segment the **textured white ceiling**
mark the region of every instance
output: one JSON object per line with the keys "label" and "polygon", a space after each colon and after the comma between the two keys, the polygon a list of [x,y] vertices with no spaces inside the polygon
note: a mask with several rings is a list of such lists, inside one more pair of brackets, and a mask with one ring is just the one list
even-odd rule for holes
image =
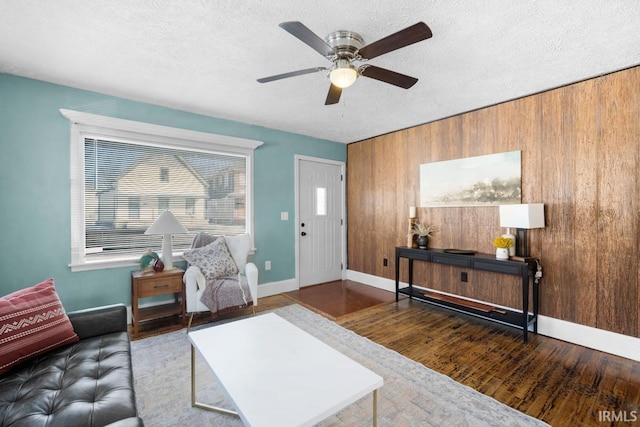
{"label": "textured white ceiling", "polygon": [[[0,0],[0,72],[13,74],[198,113],[346,143],[398,130],[640,64],[640,0],[501,0],[488,1],[466,0],[316,0],[312,1],[272,0],[108,0]],[[340,29],[358,32],[367,44],[422,20],[433,30],[433,38],[370,60],[371,64],[419,78],[417,85],[407,91],[363,76],[353,86],[344,90],[340,102],[332,107],[323,105],[330,83],[323,72],[262,84],[255,79],[295,70],[329,65],[326,59],[277,26],[281,21],[300,21],[321,37]]]}

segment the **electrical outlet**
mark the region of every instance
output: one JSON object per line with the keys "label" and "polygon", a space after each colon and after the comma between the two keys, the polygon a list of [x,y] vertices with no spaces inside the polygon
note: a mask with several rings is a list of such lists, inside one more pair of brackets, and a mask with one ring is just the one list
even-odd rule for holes
{"label": "electrical outlet", "polygon": [[271,261],[265,261],[265,270],[271,270]]}
{"label": "electrical outlet", "polygon": [[461,281],[464,282],[468,282],[468,273],[466,272],[461,272]]}
{"label": "electrical outlet", "polygon": [[388,262],[387,258],[384,258],[383,261],[383,265],[384,267],[388,266]]}

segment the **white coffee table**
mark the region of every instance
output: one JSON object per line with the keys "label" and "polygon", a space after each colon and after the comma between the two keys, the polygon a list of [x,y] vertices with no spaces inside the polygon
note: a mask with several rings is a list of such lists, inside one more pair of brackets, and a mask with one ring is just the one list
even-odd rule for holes
{"label": "white coffee table", "polygon": [[[273,313],[269,313],[189,333],[192,349],[192,406],[219,412],[237,414],[246,426],[312,426],[369,394],[373,392],[373,425],[377,426],[377,391],[383,384],[383,378]],[[195,354],[196,350],[210,369],[236,411],[216,407],[197,402],[195,396]]]}

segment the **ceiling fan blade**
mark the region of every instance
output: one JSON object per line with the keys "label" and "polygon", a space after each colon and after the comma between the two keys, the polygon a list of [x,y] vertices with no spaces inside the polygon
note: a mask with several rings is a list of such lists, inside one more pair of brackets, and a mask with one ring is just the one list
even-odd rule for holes
{"label": "ceiling fan blade", "polygon": [[358,50],[363,59],[371,59],[381,55],[407,46],[432,37],[432,33],[429,27],[423,22],[419,22],[411,26],[397,32],[377,41],[367,45]]}
{"label": "ceiling fan blade", "polygon": [[330,105],[335,104],[339,102],[341,96],[342,90],[340,87],[336,86],[333,84],[331,84],[325,103],[325,105]]}
{"label": "ceiling fan blade", "polygon": [[295,21],[294,21],[280,23],[279,26],[306,44],[321,54],[326,57],[331,57],[335,55],[335,52],[332,47],[328,45],[325,41],[310,30],[310,29],[300,22]]}
{"label": "ceiling fan blade", "polygon": [[262,78],[256,80],[261,83],[265,83],[277,80],[308,74],[324,70],[327,68],[324,67],[314,67],[316,68],[311,68],[280,74]]}
{"label": "ceiling fan blade", "polygon": [[411,87],[419,80],[413,77],[375,66],[367,66],[361,71],[361,75],[400,87],[408,90]]}

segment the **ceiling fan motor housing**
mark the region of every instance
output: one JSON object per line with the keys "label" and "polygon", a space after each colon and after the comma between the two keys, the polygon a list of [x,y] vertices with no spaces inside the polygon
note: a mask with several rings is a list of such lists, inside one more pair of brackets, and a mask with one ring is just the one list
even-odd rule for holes
{"label": "ceiling fan motor housing", "polygon": [[332,33],[325,37],[325,42],[335,50],[338,59],[346,59],[350,61],[355,59],[357,51],[362,47],[364,42],[362,37],[357,33],[350,31],[340,30]]}

